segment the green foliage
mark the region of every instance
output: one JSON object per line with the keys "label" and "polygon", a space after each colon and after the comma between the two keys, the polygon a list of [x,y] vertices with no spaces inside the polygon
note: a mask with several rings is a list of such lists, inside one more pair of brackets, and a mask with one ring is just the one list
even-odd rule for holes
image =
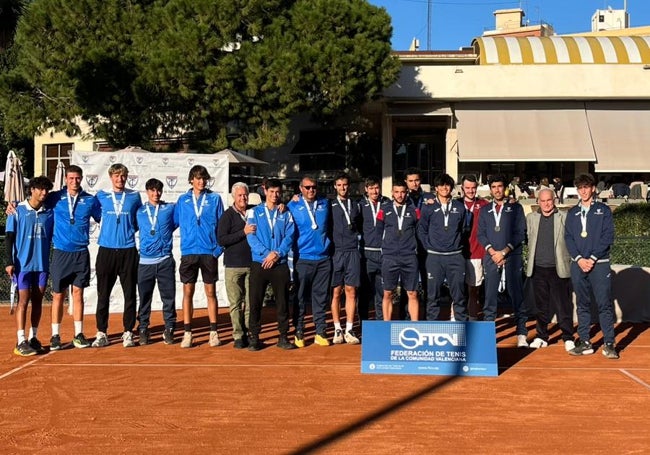
{"label": "green foliage", "polygon": [[631,237],[650,236],[650,205],[645,203],[630,203],[619,206],[613,213],[613,219],[615,227],[615,232],[617,237]]}
{"label": "green foliage", "polygon": [[16,65],[0,78],[0,111],[4,112],[6,129],[15,133],[32,135],[50,128],[79,135],[78,119],[88,121],[93,136],[105,138],[116,146],[143,142],[154,137],[186,136],[193,140],[224,144],[227,128],[236,122],[248,149],[260,149],[285,143],[291,117],[306,111],[325,122],[373,98],[398,77],[399,63],[390,53],[391,28],[388,13],[361,0],[35,0],[28,6],[16,32]]}

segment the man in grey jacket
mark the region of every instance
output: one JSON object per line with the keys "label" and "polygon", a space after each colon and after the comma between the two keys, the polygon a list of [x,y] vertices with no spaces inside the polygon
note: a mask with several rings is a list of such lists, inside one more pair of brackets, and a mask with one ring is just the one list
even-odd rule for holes
{"label": "man in grey jacket", "polygon": [[529,344],[530,348],[542,348],[548,346],[548,325],[553,314],[557,314],[557,321],[561,331],[566,351],[574,348],[573,306],[571,299],[570,276],[570,256],[565,243],[564,236],[566,215],[555,207],[554,201],[555,195],[551,189],[542,189],[538,196],[539,210],[527,215],[528,249],[529,253],[526,276],[531,277],[537,310],[536,338]]}

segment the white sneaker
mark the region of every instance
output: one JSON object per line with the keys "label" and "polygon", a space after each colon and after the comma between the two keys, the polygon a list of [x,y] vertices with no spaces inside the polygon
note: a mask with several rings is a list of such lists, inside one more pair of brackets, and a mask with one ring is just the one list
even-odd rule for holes
{"label": "white sneaker", "polygon": [[109,342],[106,333],[102,332],[97,332],[96,337],[92,344],[92,347],[105,347],[109,345]]}
{"label": "white sneaker", "polygon": [[575,344],[574,340],[566,340],[565,342],[564,340],[564,345],[565,349],[567,352],[572,350],[575,348]]}
{"label": "white sneaker", "polygon": [[344,338],[343,331],[340,329],[336,329],[332,340],[333,344],[342,344],[344,340]]}
{"label": "white sneaker", "polygon": [[346,343],[351,344],[359,344],[360,342],[359,338],[358,338],[354,332],[354,331],[351,330],[346,332],[344,336]]}
{"label": "white sneaker", "polygon": [[542,339],[537,337],[530,343],[529,347],[534,349],[545,348],[548,346],[548,342]]}
{"label": "white sneaker", "polygon": [[123,347],[127,348],[130,347],[134,347],[135,345],[134,341],[133,340],[133,333],[130,331],[125,331],[122,336],[123,343]]}
{"label": "white sneaker", "polygon": [[209,346],[211,347],[215,347],[220,345],[221,343],[217,331],[210,331],[209,338]]}
{"label": "white sneaker", "polygon": [[189,332],[185,331],[183,337],[180,347],[183,348],[191,348],[192,346],[192,332]]}
{"label": "white sneaker", "polygon": [[525,348],[529,346],[528,344],[526,335],[517,335],[517,347],[520,348]]}

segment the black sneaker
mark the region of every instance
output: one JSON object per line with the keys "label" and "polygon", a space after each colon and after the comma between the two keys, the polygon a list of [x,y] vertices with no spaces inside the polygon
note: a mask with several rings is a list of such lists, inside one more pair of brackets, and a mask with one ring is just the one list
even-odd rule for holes
{"label": "black sneaker", "polygon": [[139,330],[139,345],[141,346],[149,344],[150,340],[150,335],[149,330],[145,329],[143,330]]}
{"label": "black sneaker", "polygon": [[41,354],[45,353],[45,350],[39,340],[35,337],[34,337],[29,340],[29,344],[34,351],[36,351],[37,354]]}
{"label": "black sneaker", "polygon": [[79,333],[74,337],[72,341],[75,348],[84,349],[82,348],[87,348],[91,346],[91,343],[88,341],[83,333]]}
{"label": "black sneaker", "polygon": [[264,344],[257,338],[256,337],[252,337],[251,336],[250,341],[248,348],[249,351],[258,351],[264,348]]}
{"label": "black sneaker", "polygon": [[290,343],[286,335],[280,335],[279,339],[277,343],[277,347],[286,350],[291,350],[296,348],[295,344]]}
{"label": "black sneaker", "polygon": [[169,345],[174,344],[174,329],[170,328],[166,328],[163,332],[162,336],[164,344]]}
{"label": "black sneaker", "polygon": [[620,357],[613,343],[605,343],[602,349],[602,353],[606,358],[611,359],[619,359]]}
{"label": "black sneaker", "polygon": [[568,351],[570,355],[578,356],[583,355],[589,355],[595,353],[592,344],[588,341],[578,340],[575,345],[575,346],[572,350]]}
{"label": "black sneaker", "polygon": [[238,339],[234,340],[234,346],[232,346],[236,349],[243,349],[247,347],[248,345],[244,339],[242,338],[240,339]]}
{"label": "black sneaker", "polygon": [[17,344],[13,351],[15,355],[22,356],[33,356],[37,354],[37,352],[31,347],[29,342],[25,340],[19,344]]}
{"label": "black sneaker", "polygon": [[62,345],[60,335],[56,334],[58,335],[53,335],[50,340],[50,351],[56,351],[61,349]]}

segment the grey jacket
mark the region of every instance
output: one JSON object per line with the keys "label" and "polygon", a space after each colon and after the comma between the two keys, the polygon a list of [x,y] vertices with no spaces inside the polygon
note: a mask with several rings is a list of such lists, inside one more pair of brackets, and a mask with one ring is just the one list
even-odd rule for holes
{"label": "grey jacket", "polygon": [[[571,259],[565,243],[564,234],[565,228],[566,214],[561,211],[557,210],[553,215],[554,221],[554,246],[556,265],[556,272],[560,278],[570,278],[570,265]],[[534,260],[537,243],[538,229],[541,216],[540,211],[536,211],[527,215],[526,219],[528,236],[528,260],[526,272],[526,276],[532,276],[534,267]]]}

